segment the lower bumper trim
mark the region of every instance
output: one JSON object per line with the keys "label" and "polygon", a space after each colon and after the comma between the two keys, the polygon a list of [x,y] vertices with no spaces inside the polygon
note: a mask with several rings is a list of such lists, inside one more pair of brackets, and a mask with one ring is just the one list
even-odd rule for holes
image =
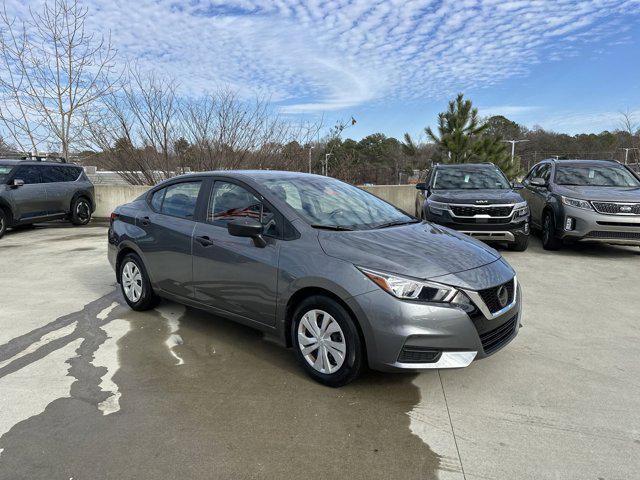
{"label": "lower bumper trim", "polygon": [[467,367],[475,358],[478,352],[474,351],[444,351],[437,362],[427,363],[404,363],[396,362],[393,366],[397,368],[417,370],[418,369],[435,369],[458,368],[462,368]]}
{"label": "lower bumper trim", "polygon": [[515,241],[515,237],[513,233],[508,231],[470,231],[460,230],[460,232],[467,235],[479,240],[490,241],[508,241],[513,242]]}

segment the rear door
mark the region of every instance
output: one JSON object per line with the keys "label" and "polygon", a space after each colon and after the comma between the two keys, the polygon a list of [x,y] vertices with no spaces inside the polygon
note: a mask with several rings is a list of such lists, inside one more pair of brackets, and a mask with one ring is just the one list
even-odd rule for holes
{"label": "rear door", "polygon": [[72,197],[76,189],[76,181],[82,172],[80,167],[68,165],[48,165],[42,167],[43,171],[42,175],[46,190],[48,207],[52,213],[68,213],[70,210]]}
{"label": "rear door", "polygon": [[22,180],[25,185],[10,188],[10,194],[12,201],[15,206],[15,217],[18,221],[22,221],[42,217],[47,215],[48,210],[46,190],[41,177],[41,166],[37,165],[19,165],[15,170],[12,176],[11,182],[14,180]]}
{"label": "rear door", "polygon": [[[195,294],[197,300],[213,307],[218,308],[267,325],[275,325],[277,290],[278,258],[283,220],[280,214],[255,191],[242,183],[231,180],[216,180],[210,196],[204,220],[196,225],[194,233],[193,252],[193,275]],[[227,222],[244,217],[256,218],[263,223],[265,230],[264,237],[268,244],[263,248],[257,247],[251,238],[232,237],[227,230]]]}
{"label": "rear door", "polygon": [[135,224],[145,232],[144,237],[137,240],[137,244],[144,254],[146,267],[155,287],[182,297],[193,298],[192,275],[192,236],[195,226],[196,209],[199,197],[203,191],[203,179],[180,181],[152,191],[149,197],[149,208],[138,216]]}

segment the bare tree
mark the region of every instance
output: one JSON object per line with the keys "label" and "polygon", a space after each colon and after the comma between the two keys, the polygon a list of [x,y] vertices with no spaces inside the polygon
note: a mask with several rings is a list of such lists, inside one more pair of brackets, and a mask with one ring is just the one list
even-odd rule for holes
{"label": "bare tree", "polygon": [[36,149],[45,142],[56,144],[64,157],[68,157],[72,145],[78,138],[81,117],[80,112],[93,102],[112,91],[117,82],[114,59],[116,54],[108,36],[96,36],[86,29],[87,8],[80,6],[77,0],[50,0],[38,11],[30,9],[27,19],[12,18],[8,13],[4,3],[0,16],[0,121],[13,143],[24,150]]}

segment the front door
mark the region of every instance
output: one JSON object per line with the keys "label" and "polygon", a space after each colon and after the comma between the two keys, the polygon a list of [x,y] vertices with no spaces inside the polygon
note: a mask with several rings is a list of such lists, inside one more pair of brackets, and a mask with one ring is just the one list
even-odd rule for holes
{"label": "front door", "polygon": [[16,180],[22,180],[24,185],[17,187],[11,187],[10,194],[15,207],[15,219],[19,221],[26,221],[47,215],[48,209],[46,190],[41,178],[41,167],[37,165],[20,165],[16,169],[11,181]]}
{"label": "front door", "polygon": [[[280,246],[278,216],[270,206],[255,192],[248,187],[239,183],[224,181],[215,181],[208,205],[205,221],[197,224],[194,231],[193,254],[193,275],[195,294],[197,300],[213,307],[268,325],[275,325],[275,320],[277,293],[278,255]],[[251,238],[232,237],[227,230],[227,222],[244,217],[259,219],[265,227],[265,238],[268,244],[263,248],[257,247]]]}

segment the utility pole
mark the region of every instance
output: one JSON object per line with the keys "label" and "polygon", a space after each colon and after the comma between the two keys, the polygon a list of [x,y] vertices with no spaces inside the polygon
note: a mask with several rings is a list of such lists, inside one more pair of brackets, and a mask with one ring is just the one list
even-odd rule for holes
{"label": "utility pole", "polygon": [[639,150],[638,148],[634,147],[628,147],[624,148],[620,148],[620,149],[625,151],[625,158],[624,163],[627,164],[628,162],[628,155],[629,151],[634,150]]}
{"label": "utility pole", "polygon": [[329,157],[333,155],[332,153],[326,153],[325,156],[324,173],[322,173],[326,176],[328,176],[328,169]]}
{"label": "utility pole", "polygon": [[312,172],[312,165],[311,154],[314,147],[312,146],[309,147],[308,160],[308,173],[311,174]]}
{"label": "utility pole", "polygon": [[530,140],[523,139],[521,140],[503,140],[503,142],[512,144],[511,145],[511,164],[515,163],[514,162],[515,154],[515,144],[518,143],[523,142],[527,142]]}

